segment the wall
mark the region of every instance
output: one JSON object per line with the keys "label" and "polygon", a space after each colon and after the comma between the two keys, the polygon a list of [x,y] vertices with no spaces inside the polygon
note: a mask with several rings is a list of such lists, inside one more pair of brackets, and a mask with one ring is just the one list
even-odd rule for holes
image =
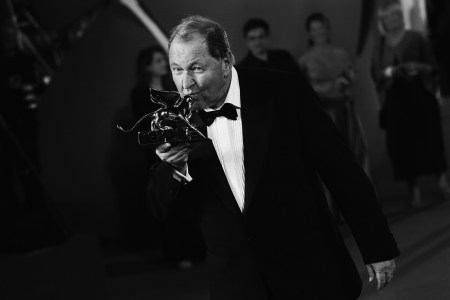
{"label": "wall", "polygon": [[[130,124],[132,120],[129,104],[129,93],[134,83],[135,57],[141,48],[156,43],[144,27],[120,4],[114,2],[101,12],[86,34],[71,50],[49,88],[40,111],[40,146],[44,180],[51,195],[75,230],[96,231],[103,237],[118,238],[133,235],[137,238],[156,234],[155,224],[148,220],[142,201],[147,169],[143,149],[138,147],[135,137],[122,134],[116,130],[115,123]],[[333,25],[333,42],[352,53],[356,50],[361,0],[312,0],[304,1],[288,0],[266,1],[249,0],[207,1],[193,0],[189,1],[169,0],[162,1],[148,0],[142,2],[167,32],[182,18],[189,14],[203,14],[219,21],[228,32],[238,62],[246,53],[241,31],[242,26],[249,17],[263,17],[272,25],[272,47],[288,49],[297,58],[306,48],[304,21],[307,15],[314,11],[321,11],[329,16]],[[368,74],[368,63],[371,49],[367,47],[362,57],[357,60],[360,78],[354,90],[358,101],[356,105],[368,134],[372,157],[375,165],[384,158],[384,151],[381,146],[382,136],[376,126],[377,103]]]}
{"label": "wall", "polygon": [[119,4],[113,4],[102,11],[81,40],[77,42],[66,56],[47,92],[40,110],[40,146],[44,180],[51,195],[61,208],[70,225],[77,231],[95,231],[104,237],[119,237],[126,226],[135,219],[139,219],[143,206],[139,197],[145,184],[146,168],[143,164],[145,160],[143,152],[138,146],[134,136],[120,135],[115,127],[117,123],[129,124],[133,121],[128,104],[129,96],[135,77],[135,58],[140,49],[155,43],[148,33],[132,15]]}
{"label": "wall", "polygon": [[427,24],[426,17],[426,5],[425,0],[401,0],[402,5],[404,14],[406,28],[417,30],[423,33],[427,33],[426,22]]}

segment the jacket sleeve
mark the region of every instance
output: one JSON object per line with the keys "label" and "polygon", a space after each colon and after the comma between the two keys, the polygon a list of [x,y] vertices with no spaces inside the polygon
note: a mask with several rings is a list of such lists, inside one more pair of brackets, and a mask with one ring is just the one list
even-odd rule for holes
{"label": "jacket sleeve", "polygon": [[384,215],[379,205],[375,189],[371,181],[357,162],[350,150],[346,145],[342,136],[326,112],[321,108],[316,95],[308,84],[304,82],[299,107],[300,119],[302,133],[306,141],[306,150],[320,176],[330,191],[349,226],[355,238],[363,258],[366,264],[388,260],[396,257],[399,253],[395,239],[391,233]]}
{"label": "jacket sleeve", "polygon": [[182,189],[183,183],[177,180],[173,176],[173,170],[168,163],[159,161],[153,165],[150,170],[149,182],[147,188],[147,202],[152,212],[157,219],[161,221],[167,218],[176,202],[181,189]]}

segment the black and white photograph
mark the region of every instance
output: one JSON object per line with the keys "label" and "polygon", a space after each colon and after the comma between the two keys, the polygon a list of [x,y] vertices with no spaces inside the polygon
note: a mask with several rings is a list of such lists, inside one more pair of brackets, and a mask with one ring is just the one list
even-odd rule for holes
{"label": "black and white photograph", "polygon": [[450,1],[442,0],[190,0],[94,0],[72,1],[42,0],[4,0],[0,2],[1,63],[0,130],[0,299],[7,300],[444,300],[450,299],[450,60]]}

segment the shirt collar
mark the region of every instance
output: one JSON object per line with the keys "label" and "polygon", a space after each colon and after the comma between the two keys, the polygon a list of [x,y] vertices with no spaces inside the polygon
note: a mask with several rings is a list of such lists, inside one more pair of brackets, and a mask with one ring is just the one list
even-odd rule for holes
{"label": "shirt collar", "polygon": [[[240,109],[241,108],[240,89],[238,75],[236,70],[233,66],[232,69],[232,76],[230,85],[226,98],[224,102],[221,106],[217,108],[217,110],[221,108],[225,103],[229,103],[236,107]],[[207,111],[211,111],[215,109],[208,108],[204,110]]]}

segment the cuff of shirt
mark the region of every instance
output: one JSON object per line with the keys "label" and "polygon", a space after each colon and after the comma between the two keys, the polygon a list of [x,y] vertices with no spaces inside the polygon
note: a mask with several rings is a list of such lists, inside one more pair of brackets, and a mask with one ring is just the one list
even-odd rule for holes
{"label": "cuff of shirt", "polygon": [[182,183],[186,184],[192,181],[193,179],[190,175],[188,169],[188,165],[186,168],[186,175],[185,175],[180,172],[176,170],[173,170],[173,178]]}

